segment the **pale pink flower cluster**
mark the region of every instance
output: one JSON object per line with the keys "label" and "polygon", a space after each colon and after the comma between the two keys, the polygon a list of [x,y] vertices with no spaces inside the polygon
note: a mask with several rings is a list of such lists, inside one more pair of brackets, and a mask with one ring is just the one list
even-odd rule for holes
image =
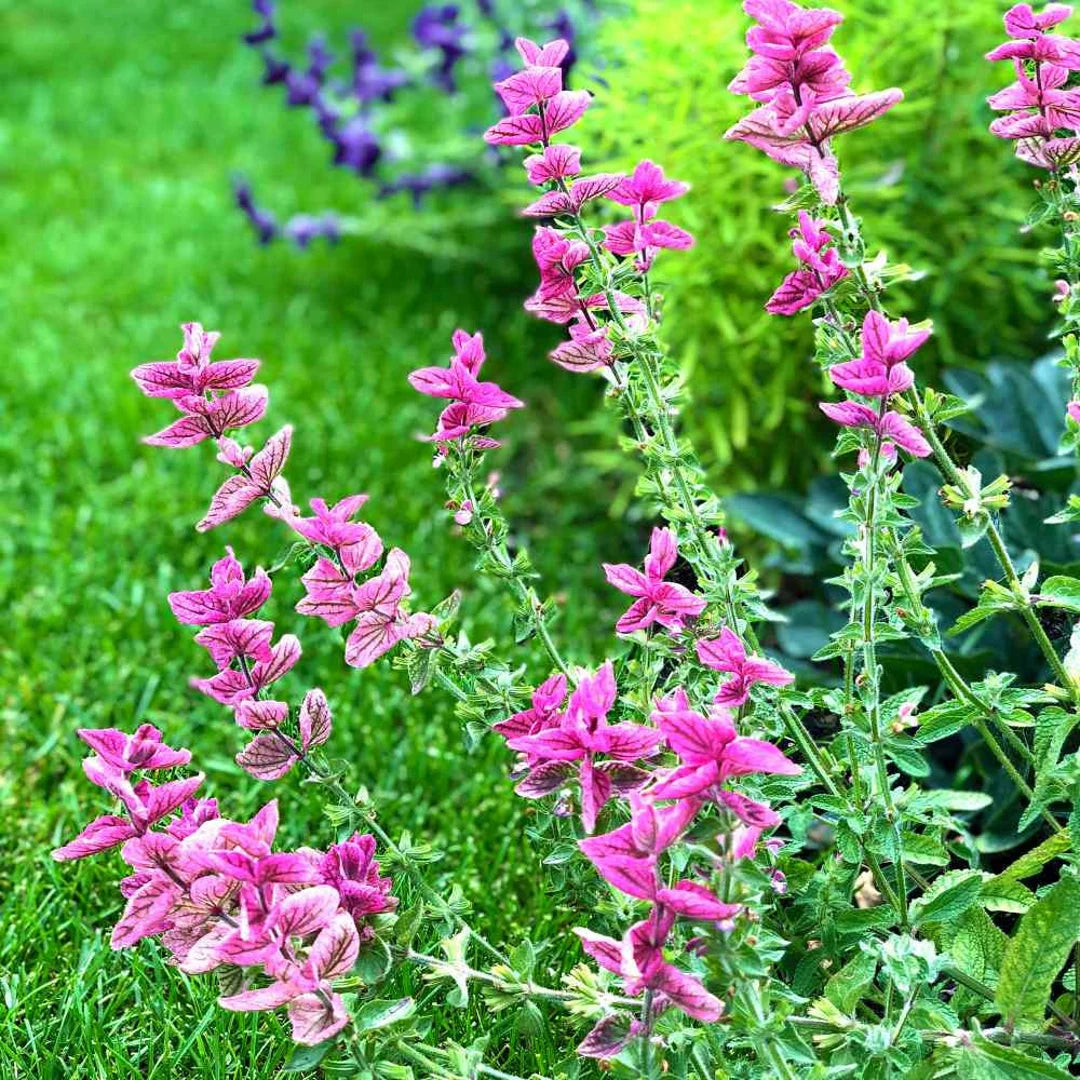
{"label": "pale pink flower cluster", "polygon": [[493,145],[532,146],[536,150],[524,162],[529,182],[542,189],[542,194],[522,211],[526,216],[566,221],[574,232],[550,226],[538,227],[532,246],[540,273],[540,286],[524,307],[540,318],[567,326],[570,337],[552,352],[552,360],[571,371],[589,372],[609,366],[615,358],[608,319],[642,327],[646,312],[640,300],[618,290],[581,292],[576,271],[600,255],[587,241],[580,215],[585,205],[605,198],[632,211],[631,218],[605,227],[602,248],[621,260],[630,260],[637,275],[647,273],[661,249],[686,249],[694,243],[690,233],[656,216],[661,205],[685,194],[690,185],[666,178],[659,166],[648,160],[640,162],[629,177],[613,173],[581,175],[581,150],[575,146],[553,142],[553,137],[577,123],[592,101],[587,91],[563,91],[558,64],[569,48],[567,42],[558,39],[543,46],[521,38],[515,44],[526,67],[495,86],[512,114],[489,129],[484,138]]}
{"label": "pale pink flower cluster", "polygon": [[1071,73],[1080,70],[1080,42],[1054,33],[1053,29],[1069,17],[1073,10],[1070,5],[1050,3],[1037,14],[1028,3],[1014,5],[1003,18],[1009,39],[986,55],[988,60],[1012,62],[1017,80],[988,99],[991,108],[1006,114],[991,122],[990,131],[1002,138],[1016,141],[1016,157],[1030,164],[1053,171],[1080,161],[1080,90],[1066,87]]}
{"label": "pale pink flower cluster", "polygon": [[119,883],[127,905],[112,933],[113,949],[130,948],[145,938],[157,937],[183,972],[196,975],[226,968],[239,973],[218,1004],[234,1011],[262,1011],[286,1006],[294,1042],[313,1046],[342,1031],[350,1019],[333,981],[351,971],[362,942],[371,936],[370,918],[395,908],[390,879],[380,876],[373,837],[359,834],[322,852],[303,847],[289,853],[272,850],[279,820],[276,800],[268,803],[246,824],[220,817],[216,800],[193,798],[204,776],[181,777],[155,785],[144,779],[134,781],[134,773],[177,768],[190,762],[190,752],[165,747],[157,730],[144,724],[131,736],[115,729],[81,730],[78,734],[95,752],[83,762],[87,777],[121,801],[127,814],[99,816],[72,841],[52,853],[58,861],[79,859],[117,847],[132,872]]}
{"label": "pale pink flower cluster", "polygon": [[733,92],[749,96],[760,105],[726,133],[726,138],[747,142],[782,164],[796,167],[807,175],[825,204],[835,204],[839,195],[839,171],[831,143],[833,137],[868,125],[903,100],[899,88],[859,95],[850,91],[851,76],[829,42],[843,16],[828,8],[804,8],[790,0],[744,0],[743,9],[757,23],[748,31],[747,42],[753,55],[729,87]]}
{"label": "pale pink flower cluster", "polygon": [[[267,513],[280,520],[317,551],[317,562],[303,579],[308,593],[296,609],[321,618],[333,627],[355,622],[345,646],[346,663],[364,668],[404,640],[424,640],[436,626],[430,615],[408,612],[405,602],[410,593],[408,557],[396,547],[387,554],[382,570],[364,579],[359,576],[375,569],[385,550],[381,539],[370,525],[352,520],[368,496],[350,495],[330,508],[322,498],[311,499],[312,516],[306,516],[293,504],[290,488],[282,473],[291,447],[292,428],[287,426],[269,439],[259,451],[242,446],[227,433],[263,417],[269,397],[264,387],[246,388],[259,365],[259,360],[210,361],[210,352],[220,335],[205,332],[198,322],[183,325],[185,345],[175,360],[137,366],[131,375],[147,396],[171,398],[191,415],[145,441],[178,449],[212,438],[218,443],[218,460],[235,471],[215,492],[208,512],[196,527],[201,531],[221,525],[262,499]],[[213,625],[196,639],[208,648],[219,669],[218,675],[194,685],[217,700],[230,705],[259,694],[288,671],[300,657],[300,642],[290,634],[271,647],[272,623],[249,619],[239,624]],[[225,560],[215,566],[213,586],[237,569]],[[258,411],[237,403],[260,401]]]}

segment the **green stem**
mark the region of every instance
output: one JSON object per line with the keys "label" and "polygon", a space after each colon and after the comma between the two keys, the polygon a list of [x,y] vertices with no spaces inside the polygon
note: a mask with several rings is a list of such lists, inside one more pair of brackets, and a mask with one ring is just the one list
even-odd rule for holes
{"label": "green stem", "polygon": [[[523,581],[520,575],[514,571],[513,561],[504,541],[495,541],[492,516],[488,516],[479,522],[478,530],[483,538],[482,547],[494,561],[502,567],[521,608],[527,612],[536,634],[554,666],[573,683],[574,679],[569,666],[554,643],[544,617],[541,603],[534,589]],[[472,482],[471,465],[462,450],[459,460],[461,480],[474,513],[480,515],[479,504]]]}
{"label": "green stem", "polygon": [[[1023,586],[999,529],[992,519],[988,525],[986,537],[1005,576],[1010,590],[1017,602],[1021,615],[1061,686],[1078,699],[1078,688],[1065,669],[1061,660],[1040,623],[1027,591]],[[937,433],[935,425],[919,395],[912,390],[907,399],[913,406],[918,426],[930,445],[934,459],[941,473],[950,483],[974,496],[978,492],[971,492],[969,481],[952,459]]]}

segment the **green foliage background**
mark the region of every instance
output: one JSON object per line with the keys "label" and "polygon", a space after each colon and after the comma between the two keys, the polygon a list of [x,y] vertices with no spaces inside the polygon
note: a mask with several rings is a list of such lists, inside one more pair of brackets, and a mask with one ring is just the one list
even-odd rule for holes
{"label": "green foliage background", "polygon": [[[820,379],[810,363],[812,334],[808,321],[770,318],[762,306],[792,264],[785,233],[789,219],[771,210],[786,197],[782,181],[794,175],[743,144],[723,142],[722,135],[752,104],[725,89],[745,59],[745,18],[736,0],[701,5],[690,0],[637,0],[627,18],[608,21],[598,51],[610,60],[590,134],[604,139],[609,166],[626,167],[646,155],[695,187],[668,215],[697,234],[696,249],[662,259],[660,273],[668,285],[668,336],[692,382],[694,406],[690,420],[703,452],[726,488],[802,485],[822,463],[807,442],[825,452],[833,441],[815,408]],[[991,358],[1029,358],[1042,353],[1051,316],[1049,281],[1037,265],[1038,238],[1019,233],[1031,202],[1033,171],[1010,160],[1011,149],[985,130],[991,115],[984,98],[1009,79],[1008,65],[991,65],[982,55],[1002,38],[1000,4],[959,0],[840,0],[832,5],[848,15],[833,40],[853,74],[857,92],[899,85],[907,100],[871,128],[843,138],[838,148],[855,210],[863,215],[870,252],[884,246],[891,258],[928,273],[893,305],[916,319],[931,317],[936,325],[932,346],[920,351],[920,366],[979,364]]]}

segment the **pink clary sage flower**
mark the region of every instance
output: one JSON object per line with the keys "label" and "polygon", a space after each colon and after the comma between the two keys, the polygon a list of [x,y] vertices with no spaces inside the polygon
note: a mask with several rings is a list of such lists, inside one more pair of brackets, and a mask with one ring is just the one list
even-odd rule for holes
{"label": "pink clary sage flower", "polygon": [[[1005,29],[1011,39],[986,54],[990,61],[1012,61],[1018,80],[987,99],[992,109],[1007,114],[991,122],[990,131],[1002,138],[1016,141],[1016,156],[1027,163],[1053,171],[1080,161],[1080,139],[1074,134],[1080,130],[1080,90],[1065,87],[1071,71],[1080,70],[1080,42],[1048,32],[1072,15],[1072,6],[1048,3],[1039,14],[1029,4],[1017,4],[1004,15]],[[1061,131],[1074,133],[1062,138]]]}
{"label": "pink clary sage flower", "polygon": [[931,336],[928,328],[912,329],[905,318],[893,323],[877,311],[870,310],[864,320],[861,335],[861,355],[853,360],[834,365],[829,373],[835,385],[852,393],[878,400],[878,408],[853,400],[835,403],[821,403],[820,408],[830,419],[844,427],[870,429],[883,441],[882,449],[889,456],[893,456],[892,446],[898,446],[918,458],[929,456],[931,447],[917,427],[902,414],[887,408],[889,398],[910,388],[915,379],[906,361]]}
{"label": "pink clary sage flower", "polygon": [[669,222],[655,217],[660,204],[682,197],[690,190],[690,184],[666,178],[661,167],[650,160],[643,160],[635,168],[630,177],[624,179],[607,194],[610,201],[633,208],[634,216],[631,220],[605,227],[605,247],[614,254],[625,257],[635,256],[635,268],[642,274],[650,269],[659,249],[684,250],[694,245],[694,238],[689,232]]}
{"label": "pink clary sage flower", "polygon": [[705,609],[706,601],[682,585],[665,581],[665,577],[675,564],[678,556],[678,546],[674,532],[667,528],[653,528],[649,554],[644,560],[644,573],[626,564],[604,564],[604,570],[608,583],[621,591],[637,599],[616,623],[616,631],[621,635],[628,635],[657,623],[676,635]]}
{"label": "pink clary sage flower", "polygon": [[471,335],[460,329],[453,333],[454,353],[447,368],[431,367],[418,369],[409,375],[409,382],[417,391],[428,396],[451,399],[451,403],[441,412],[436,431],[425,439],[439,444],[438,462],[446,453],[448,443],[465,442],[477,449],[492,449],[501,445],[484,433],[490,424],[505,418],[509,410],[523,407],[523,402],[504,391],[495,382],[480,382],[477,376],[486,359],[482,334]]}
{"label": "pink clary sage flower", "polygon": [[84,771],[91,782],[119,799],[127,813],[126,817],[110,814],[100,816],[88,824],[76,838],[53,852],[56,861],[71,861],[109,850],[147,832],[157,822],[170,815],[193,795],[204,779],[202,774],[154,785],[145,780],[133,781],[132,773],[174,768],[190,763],[191,755],[187,749],[174,750],[163,743],[161,731],[148,724],[143,724],[130,736],[116,729],[79,729],[78,736],[95,752],[83,761]]}
{"label": "pink clary sage flower", "polygon": [[713,699],[715,703],[726,708],[736,708],[745,704],[749,699],[752,688],[758,684],[779,687],[790,685],[794,680],[794,676],[777,663],[762,657],[749,656],[741,639],[729,627],[724,627],[718,637],[697,641],[696,648],[699,661],[711,669],[732,675],[721,687]]}
{"label": "pink clary sage flower", "polygon": [[606,969],[621,977],[626,993],[634,997],[646,990],[653,991],[657,1008],[670,1003],[690,1017],[706,1023],[718,1021],[723,1009],[722,1003],[704,988],[700,980],[666,961],[663,950],[675,920],[675,911],[657,906],[647,918],[629,928],[621,941],[581,928],[575,929],[585,952]]}
{"label": "pink clary sage flower", "polygon": [[790,231],[793,242],[793,252],[799,263],[799,268],[787,276],[766,304],[766,309],[770,314],[792,316],[812,305],[848,276],[849,272],[842,262],[828,231],[829,222],[815,219],[804,210],[798,214],[799,225]]}
{"label": "pink clary sage flower", "polygon": [[[391,881],[380,876],[373,837],[358,834],[324,852],[303,848],[293,852],[273,852],[272,846],[278,825],[278,804],[270,801],[246,825],[220,818],[215,800],[190,797],[202,779],[201,774],[152,788],[144,780],[139,782],[159,804],[150,820],[128,805],[129,818],[98,818],[76,840],[52,853],[58,861],[82,858],[121,844],[123,859],[134,871],[120,883],[127,905],[112,934],[113,948],[128,948],[148,937],[158,937],[184,972],[198,975],[226,965],[243,969],[241,989],[218,1000],[227,1010],[246,1011],[287,1007],[294,1042],[312,1046],[337,1034],[350,1020],[332,980],[351,971],[361,942],[371,936],[370,917],[393,909],[397,900],[390,895]],[[162,746],[159,733],[145,726],[130,737],[110,729],[80,733],[104,761],[143,768],[170,767],[189,754]],[[179,814],[155,832],[149,827],[179,810]],[[255,987],[251,976],[270,981]]]}
{"label": "pink clary sage flower", "polygon": [[268,392],[264,386],[249,386],[259,366],[259,360],[242,359],[212,362],[210,356],[219,334],[205,332],[199,323],[187,323],[182,325],[184,344],[175,361],[153,362],[136,367],[131,375],[146,396],[169,398],[183,416],[161,431],[143,440],[150,445],[179,448],[195,445],[209,438],[219,438],[229,430],[249,425],[261,419],[266,411]]}
{"label": "pink clary sage flower", "polygon": [[[368,666],[402,641],[420,639],[432,633],[438,625],[434,617],[425,613],[407,613],[402,602],[412,593],[409,584],[410,560],[404,552],[396,548],[389,551],[381,573],[361,582],[355,581],[354,574],[328,559],[321,557],[302,579],[308,594],[297,605],[298,612],[323,619],[330,626],[339,626],[355,620],[355,625],[346,642],[345,653],[346,664],[358,668]],[[365,559],[358,565],[361,571],[373,564]]]}
{"label": "pink clary sage flower", "polygon": [[833,137],[868,125],[903,100],[903,93],[897,88],[857,96],[849,88],[851,77],[828,41],[843,18],[838,12],[825,8],[806,9],[788,0],[746,0],[742,8],[756,23],[746,35],[752,56],[729,88],[762,104],[727,132],[725,138],[746,141],[780,163],[798,168],[806,174],[826,204],[833,205],[839,196],[839,171],[830,141]]}
{"label": "pink clary sage flower", "polygon": [[301,647],[295,635],[285,635],[273,646],[273,622],[250,618],[269,598],[272,586],[268,575],[259,567],[248,580],[230,548],[226,556],[212,566],[210,590],[170,593],[169,604],[180,623],[202,627],[194,640],[207,649],[219,672],[211,678],[191,680],[195,687],[219,702],[232,707],[238,725],[257,733],[235,760],[250,774],[264,780],[280,779],[310,750],[328,740],[332,723],[330,708],[321,689],[309,690],[298,712],[296,738],[283,731],[290,715],[287,702],[265,699],[262,694],[289,671],[300,657]]}
{"label": "pink clary sage flower", "polygon": [[715,706],[708,718],[693,709],[684,690],[679,689],[658,702],[652,716],[666,744],[679,757],[680,765],[659,775],[648,791],[656,799],[682,799],[698,796],[713,798],[735,810],[737,805],[743,812],[753,812],[753,805],[739,797],[734,800],[720,786],[730,777],[758,773],[797,775],[803,770],[773,745],[758,739],[738,735],[731,712],[723,706]]}
{"label": "pink clary sage flower", "polygon": [[[650,160],[641,162],[630,177],[609,173],[581,176],[581,150],[575,146],[552,143],[552,138],[578,121],[592,100],[587,91],[564,92],[556,58],[567,54],[568,44],[558,39],[543,46],[522,38],[515,43],[526,67],[495,86],[511,113],[486,131],[485,138],[490,144],[540,147],[523,162],[530,182],[545,191],[522,211],[527,217],[566,218],[580,234],[581,212],[586,204],[605,197],[619,204],[634,208],[634,218],[606,227],[603,247],[620,258],[633,258],[637,273],[646,273],[660,249],[683,249],[692,245],[693,237],[681,228],[655,217],[660,204],[685,194],[689,185],[665,179],[662,170]],[[579,295],[575,270],[594,256],[581,236],[571,239],[555,228],[539,228],[532,248],[542,275],[539,289],[525,304],[526,310],[545,320],[568,326],[570,337],[551,353],[552,360],[569,371],[586,372],[606,369],[614,361],[614,352],[603,313],[639,332],[646,326],[646,309],[640,301],[617,290]]]}
{"label": "pink clary sage flower", "polygon": [[[555,763],[576,763],[581,795],[581,815],[586,832],[593,832],[599,812],[611,797],[614,784],[611,773],[602,766],[608,763],[632,763],[654,754],[663,736],[653,728],[629,722],[609,724],[606,718],[616,702],[617,690],[612,663],[608,661],[595,674],[583,676],[571,695],[565,713],[559,714],[557,725],[543,726],[537,731],[508,738],[508,746],[541,763],[537,769]],[[550,787],[543,775],[530,785],[531,776],[518,787],[519,793],[529,797],[538,797],[554,789],[566,775],[557,764],[551,771],[557,778]],[[542,724],[555,717],[555,696],[566,687],[556,683],[548,685],[540,709],[547,717],[533,716]],[[519,714],[523,726],[526,718]]]}

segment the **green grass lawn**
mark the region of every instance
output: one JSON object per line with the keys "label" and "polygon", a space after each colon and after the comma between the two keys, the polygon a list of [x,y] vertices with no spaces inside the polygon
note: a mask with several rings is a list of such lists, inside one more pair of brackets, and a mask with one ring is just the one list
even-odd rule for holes
{"label": "green grass lawn", "polygon": [[[205,537],[192,530],[219,478],[210,452],[173,453],[142,447],[137,438],[170,420],[169,406],[141,398],[126,374],[134,364],[176,352],[181,320],[198,319],[225,332],[219,355],[261,355],[273,400],[263,436],[285,421],[298,425],[289,477],[299,497],[370,491],[369,518],[388,540],[410,550],[419,598],[433,603],[468,576],[471,559],[440,512],[441,480],[414,434],[432,426],[434,410],[404,382],[409,369],[444,360],[455,325],[488,332],[492,373],[532,406],[505,426],[508,445],[499,457],[509,504],[553,590],[594,589],[602,598],[602,626],[610,625],[619,599],[600,588],[599,559],[626,557],[637,544],[634,527],[602,523],[612,499],[596,465],[595,384],[563,375],[542,360],[551,336],[519,310],[531,278],[520,224],[522,260],[498,273],[416,256],[397,243],[411,219],[404,205],[384,237],[301,254],[282,245],[259,250],[231,203],[227,177],[235,169],[251,175],[261,196],[284,211],[330,207],[361,211],[366,191],[353,177],[326,168],[327,149],[307,120],[258,87],[259,64],[236,41],[251,19],[243,0],[93,4],[80,0],[0,1],[0,241],[3,263],[0,314],[8,359],[0,368],[0,490],[7,524],[0,532],[0,597],[7,613],[0,644],[3,737],[0,760],[0,1075],[7,1077],[259,1077],[273,1074],[288,1048],[276,1018],[223,1014],[209,980],[186,980],[168,969],[152,944],[118,957],[108,949],[108,931],[119,909],[117,858],[57,867],[47,852],[102,809],[100,794],[82,779],[75,727],[155,723],[192,752],[229,816],[246,815],[269,793],[232,763],[241,735],[221,709],[186,687],[206,658],[168,613],[167,590],[197,587],[226,542],[248,563],[270,563],[284,542],[282,530],[259,514]],[[528,815],[506,781],[507,754],[494,739],[466,759],[458,722],[436,693],[409,700],[400,674],[383,667],[357,675],[344,668],[337,638],[318,624],[304,624],[305,660],[289,689],[322,682],[337,708],[333,749],[351,762],[350,780],[376,792],[389,830],[410,829],[447,850],[446,863],[494,937],[510,942],[572,916],[546,888],[524,830]],[[413,3],[354,4],[285,3],[299,41],[306,26],[346,27],[350,7],[390,43]],[[273,786],[282,801],[285,840],[320,845],[333,839],[312,798],[291,778]],[[473,586],[466,594],[467,618],[479,634],[507,623],[499,598]],[[499,1029],[516,1069],[553,1068],[550,1046]],[[571,609],[559,624],[570,654],[584,661],[597,632]],[[283,629],[298,628],[289,585],[272,608]],[[449,1017],[446,1033],[465,1037],[464,1017]]]}

